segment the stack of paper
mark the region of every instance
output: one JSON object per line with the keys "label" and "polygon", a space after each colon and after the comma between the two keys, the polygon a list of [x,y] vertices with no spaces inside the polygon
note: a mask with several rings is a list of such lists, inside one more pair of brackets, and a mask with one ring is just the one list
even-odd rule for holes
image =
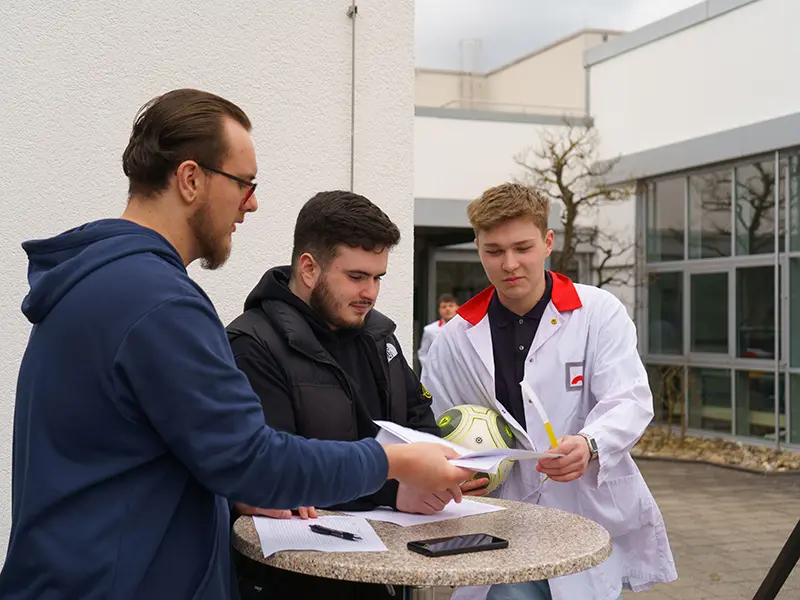
{"label": "stack of paper", "polygon": [[422,442],[432,442],[446,445],[460,454],[459,458],[449,460],[452,464],[476,471],[495,474],[503,460],[524,460],[564,456],[560,454],[536,452],[527,450],[497,448],[475,451],[425,432],[416,431],[388,421],[374,421],[381,429],[375,439],[383,444]]}
{"label": "stack of paper", "polygon": [[452,501],[441,511],[432,515],[416,514],[395,511],[390,508],[380,508],[367,511],[352,512],[344,511],[348,514],[357,515],[370,520],[390,522],[402,526],[412,526],[433,523],[446,520],[505,510],[505,508],[487,503],[477,502],[464,498],[460,504]]}
{"label": "stack of paper", "polygon": [[[276,519],[254,516],[253,520],[260,540],[264,557],[268,557],[277,552],[292,550],[313,550],[325,552],[362,552],[387,551],[388,549],[365,518],[349,516],[321,516],[315,519],[305,520],[295,516],[290,519]],[[317,524],[333,529],[355,534],[363,540],[352,541],[313,532],[310,528],[310,524]]]}

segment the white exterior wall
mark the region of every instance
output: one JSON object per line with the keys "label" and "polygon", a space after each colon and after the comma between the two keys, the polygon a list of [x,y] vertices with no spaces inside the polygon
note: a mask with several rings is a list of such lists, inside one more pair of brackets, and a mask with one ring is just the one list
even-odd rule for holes
{"label": "white exterior wall", "polygon": [[420,106],[455,108],[470,108],[470,92],[472,102],[482,102],[485,98],[487,91],[487,81],[485,76],[481,75],[468,76],[457,72],[417,69],[415,73],[415,105]]}
{"label": "white exterior wall", "polygon": [[795,0],[760,0],[591,66],[590,72],[591,112],[604,139],[603,154],[607,157],[641,151],[797,112],[800,98],[800,80],[793,75],[800,44],[795,25],[800,19],[800,3]]}
{"label": "white exterior wall", "polygon": [[560,127],[525,123],[452,119],[428,117],[416,117],[414,123],[415,142],[414,165],[415,172],[414,193],[416,198],[438,198],[471,200],[479,196],[485,189],[524,177],[524,169],[515,162],[515,157],[538,144],[543,131],[557,131]]}
{"label": "white exterior wall", "polygon": [[552,47],[540,53],[492,72],[488,77],[488,96],[489,108],[496,104],[496,110],[511,110],[528,113],[581,115],[585,114],[586,80],[583,64],[583,55],[586,50],[602,42],[602,33],[584,33]]}
{"label": "white exterior wall", "polygon": [[[26,258],[19,244],[26,239],[50,236],[89,220],[119,216],[125,208],[127,184],[120,163],[136,110],[151,97],[177,87],[197,87],[225,96],[240,105],[252,118],[259,163],[259,209],[235,235],[232,257],[222,270],[212,273],[193,268],[192,273],[210,294],[225,324],[237,315],[248,292],[268,267],[289,262],[294,219],[302,203],[319,190],[350,187],[351,20],[345,15],[350,2],[296,2],[292,0],[182,2],[175,0],[144,0],[129,4],[91,0],[75,3],[50,1],[7,3],[0,5],[0,131],[0,222],[3,228],[0,244],[4,267],[0,276],[0,308],[5,329],[0,351],[0,558],[4,557],[10,523],[12,424],[16,377],[30,327],[19,309],[27,289]],[[400,228],[404,239],[393,252],[378,307],[398,321],[398,334],[407,356],[411,357],[413,264],[413,0],[379,0],[359,6],[356,28],[355,190],[381,205]]]}

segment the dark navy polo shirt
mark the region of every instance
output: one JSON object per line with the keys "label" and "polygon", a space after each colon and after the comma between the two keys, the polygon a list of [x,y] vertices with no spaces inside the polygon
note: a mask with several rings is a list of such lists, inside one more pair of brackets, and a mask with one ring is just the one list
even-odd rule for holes
{"label": "dark navy polo shirt", "polygon": [[495,391],[497,400],[504,406],[525,430],[526,424],[522,394],[520,384],[524,376],[525,361],[546,307],[551,299],[553,282],[550,274],[545,271],[546,287],[543,296],[529,312],[521,316],[506,308],[500,301],[497,293],[494,294],[488,309],[489,321],[492,341],[495,370]]}

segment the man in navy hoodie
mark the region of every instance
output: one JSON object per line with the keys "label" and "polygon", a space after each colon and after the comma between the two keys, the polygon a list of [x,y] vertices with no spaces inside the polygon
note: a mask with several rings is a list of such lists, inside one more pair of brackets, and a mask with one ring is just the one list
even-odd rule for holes
{"label": "man in navy hoodie", "polygon": [[382,447],[373,438],[351,443],[304,440],[266,427],[260,401],[235,363],[223,327],[208,296],[187,274],[186,267],[197,258],[211,270],[227,261],[236,224],[256,208],[256,163],[249,119],[238,107],[220,97],[194,90],[176,90],[152,100],[137,117],[122,163],[129,180],[129,203],[122,217],[90,223],[45,240],[23,243],[30,260],[28,293],[21,308],[34,327],[20,369],[15,406],[11,537],[0,581],[0,598],[7,600],[128,599],[223,600],[236,596],[229,551],[229,501],[275,509],[338,504],[375,492],[391,477],[424,491],[443,491],[473,475],[448,463],[454,453],[439,444],[413,444]]}

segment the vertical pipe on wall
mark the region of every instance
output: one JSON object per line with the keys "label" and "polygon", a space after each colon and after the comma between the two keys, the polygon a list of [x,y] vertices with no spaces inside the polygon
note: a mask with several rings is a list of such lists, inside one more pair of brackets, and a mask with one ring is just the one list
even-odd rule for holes
{"label": "vertical pipe on wall", "polygon": [[355,76],[356,56],[356,20],[358,9],[355,0],[351,0],[351,4],[347,12],[348,17],[352,20],[351,39],[351,74],[350,139],[350,179],[349,190],[354,192],[354,156],[355,126],[355,88],[356,80]]}
{"label": "vertical pipe on wall", "polygon": [[[792,366],[791,355],[792,316],[790,303],[791,297],[792,274],[791,269],[792,261],[790,257],[791,249],[791,194],[792,161],[798,158],[787,155],[784,189],[785,206],[784,211],[784,251],[783,255],[784,267],[784,279],[782,303],[783,310],[782,317],[783,348],[784,380],[784,402],[786,410],[786,421],[787,443],[798,444],[800,440],[793,437],[792,418],[792,406],[791,375],[789,370]],[[794,418],[800,418],[799,414]]]}
{"label": "vertical pipe on wall", "polygon": [[737,222],[736,217],[738,200],[737,196],[736,181],[737,172],[735,167],[731,167],[731,187],[730,191],[731,205],[731,220],[730,224],[731,240],[730,254],[734,262],[727,270],[728,282],[728,356],[732,366],[730,373],[731,407],[731,428],[729,433],[735,437],[738,433],[738,425],[737,371],[734,366],[738,353],[739,342],[737,290],[737,282],[738,272],[735,266],[736,246],[736,228]]}
{"label": "vertical pipe on wall", "polygon": [[692,315],[691,298],[691,276],[687,269],[688,260],[690,255],[690,236],[691,232],[690,223],[691,214],[690,209],[690,180],[687,175],[684,179],[684,200],[683,204],[684,222],[684,234],[683,263],[681,268],[682,286],[682,301],[683,305],[682,316],[682,345],[683,375],[681,385],[684,406],[683,411],[684,418],[688,424],[689,415],[688,411],[689,381],[689,354],[691,350],[691,319]]}
{"label": "vertical pipe on wall", "polygon": [[774,264],[774,367],[775,371],[774,382],[775,433],[776,448],[780,449],[781,444],[780,435],[780,362],[781,353],[780,342],[780,330],[781,324],[780,315],[781,311],[780,274],[780,226],[780,162],[779,151],[774,152],[774,184],[773,188],[774,198],[774,255],[775,259]]}

